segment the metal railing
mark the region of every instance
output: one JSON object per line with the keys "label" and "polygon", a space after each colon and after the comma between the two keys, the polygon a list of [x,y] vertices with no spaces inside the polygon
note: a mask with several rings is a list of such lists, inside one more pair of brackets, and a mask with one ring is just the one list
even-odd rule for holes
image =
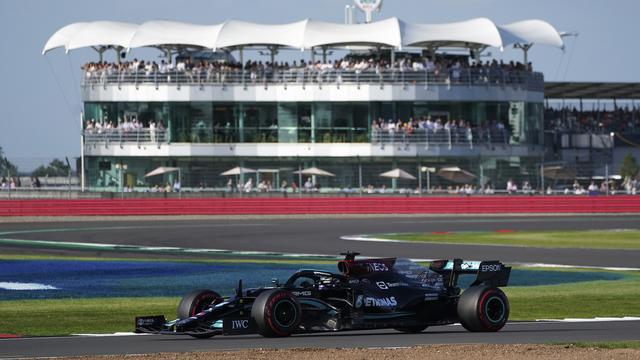
{"label": "metal railing", "polygon": [[162,72],[98,70],[86,73],[81,86],[99,86],[131,84],[152,84],[156,86],[172,84],[178,87],[182,85],[195,86],[215,86],[238,85],[248,86],[291,85],[332,85],[339,86],[343,84],[358,85],[378,85],[383,86],[387,84],[409,86],[422,86],[426,88],[437,85],[454,86],[511,86],[533,91],[544,91],[544,82],[542,73],[496,68],[469,68],[439,72],[409,69],[405,70],[394,69],[374,70],[376,69],[360,70],[326,69],[320,70],[300,68],[279,70],[222,70],[208,69],[196,70],[174,70]]}
{"label": "metal railing", "polygon": [[[266,142],[279,143],[279,133],[284,132],[283,136],[284,142],[292,142],[305,143],[311,142],[310,129],[304,128],[297,129],[292,127],[280,128],[245,128],[241,129],[235,128],[197,129],[189,129],[192,131],[176,130],[175,139],[170,139],[167,129],[159,129],[153,130],[146,128],[128,130],[118,129],[84,129],[85,144],[148,144],[153,143],[162,144],[171,141],[197,143],[262,143]],[[433,129],[417,128],[410,131],[390,129],[373,129],[368,136],[366,129],[356,128],[316,128],[315,143],[336,143],[369,142],[373,144],[413,144],[459,146],[467,146],[471,148],[478,144],[509,144],[509,134],[506,129],[490,128],[475,128]],[[292,130],[295,136],[291,135]]]}
{"label": "metal railing", "polygon": [[436,145],[444,145],[450,148],[453,146],[467,146],[471,148],[475,145],[482,144],[508,144],[509,140],[509,132],[505,129],[460,128],[450,129],[431,129],[417,128],[408,133],[406,130],[396,131],[392,129],[373,129],[371,141],[374,144],[424,144],[425,146]]}
{"label": "metal railing", "polygon": [[117,128],[115,129],[85,129],[83,134],[84,136],[85,143],[90,143],[121,144],[126,143],[149,144],[158,143],[156,144],[167,143],[169,140],[168,131],[165,129],[153,129],[145,128],[125,130],[121,128]]}

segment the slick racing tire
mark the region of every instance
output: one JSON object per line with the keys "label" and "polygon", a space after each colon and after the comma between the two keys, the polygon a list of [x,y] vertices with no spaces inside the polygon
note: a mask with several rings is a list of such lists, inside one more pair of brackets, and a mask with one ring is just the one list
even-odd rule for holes
{"label": "slick racing tire", "polygon": [[420,333],[425,330],[428,326],[426,325],[414,325],[416,326],[399,327],[395,327],[394,330],[405,333]]}
{"label": "slick racing tire", "polygon": [[301,320],[301,308],[297,298],[287,291],[276,289],[265,291],[258,296],[252,306],[251,315],[257,325],[259,334],[266,337],[285,337],[290,335],[297,330]]}
{"label": "slick racing tire", "polygon": [[[219,294],[214,291],[205,289],[201,289],[192,291],[185,295],[181,300],[177,308],[177,317],[180,319],[185,319],[196,315],[206,309],[212,304],[222,303],[223,299]],[[205,334],[189,334],[192,336],[198,338],[209,338],[215,335],[212,333],[207,333]]]}
{"label": "slick racing tire", "polygon": [[460,297],[457,307],[457,311],[460,322],[465,329],[472,332],[494,332],[499,330],[506,324],[509,314],[509,303],[507,297],[502,290],[498,288],[485,286],[475,286],[466,290]]}

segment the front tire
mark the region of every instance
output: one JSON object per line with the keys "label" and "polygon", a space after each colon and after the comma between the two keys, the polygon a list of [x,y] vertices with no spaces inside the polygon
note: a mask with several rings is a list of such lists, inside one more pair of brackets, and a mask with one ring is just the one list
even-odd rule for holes
{"label": "front tire", "polygon": [[475,286],[466,290],[460,297],[457,307],[457,311],[460,322],[465,329],[472,332],[494,332],[503,328],[507,321],[509,316],[509,304],[508,299],[504,292],[498,288],[485,286]]}
{"label": "front tire", "polygon": [[[201,289],[192,291],[185,295],[181,300],[177,308],[177,317],[180,319],[184,319],[192,317],[206,309],[212,305],[222,302],[223,298],[219,294],[214,291],[205,289]],[[209,338],[215,335],[212,333],[207,333],[205,334],[190,334],[190,336],[197,338]]]}
{"label": "front tire", "polygon": [[258,296],[252,306],[251,315],[257,325],[259,334],[266,337],[285,337],[290,335],[297,330],[301,320],[301,308],[297,298],[287,291],[276,289],[265,291]]}

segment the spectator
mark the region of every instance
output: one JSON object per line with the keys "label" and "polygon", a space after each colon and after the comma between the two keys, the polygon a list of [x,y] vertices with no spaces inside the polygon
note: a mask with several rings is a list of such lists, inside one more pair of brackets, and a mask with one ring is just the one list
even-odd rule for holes
{"label": "spectator", "polygon": [[233,182],[232,178],[229,178],[227,182],[226,189],[227,192],[229,193],[233,192]]}
{"label": "spectator", "polygon": [[312,179],[309,177],[306,182],[305,181],[304,188],[305,192],[310,192],[312,191],[314,186],[312,182]]}
{"label": "spectator", "polygon": [[517,193],[518,189],[516,184],[511,177],[509,180],[508,179],[506,190],[508,194],[513,194]]}
{"label": "spectator", "polygon": [[243,190],[247,193],[251,192],[253,189],[253,185],[252,178],[249,178],[245,184]]}

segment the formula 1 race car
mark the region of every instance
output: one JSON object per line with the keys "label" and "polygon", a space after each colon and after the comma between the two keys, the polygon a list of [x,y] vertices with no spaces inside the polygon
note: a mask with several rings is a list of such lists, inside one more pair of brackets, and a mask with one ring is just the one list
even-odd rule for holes
{"label": "formula 1 race car", "polygon": [[[240,279],[235,296],[225,299],[212,290],[196,290],[183,297],[177,308],[178,319],[167,322],[163,315],[138,317],[135,321],[136,332],[163,334],[184,334],[199,338],[206,338],[216,335],[260,334],[267,337],[282,337],[300,333],[391,328],[407,333],[418,333],[430,326],[460,322],[468,331],[481,332],[498,331],[506,324],[509,314],[509,303],[507,297],[498,287],[507,285],[511,269],[498,261],[466,262],[460,259],[432,261],[428,268],[404,258],[388,258],[355,260],[356,253],[345,253],[345,259],[337,263],[340,274],[314,270],[301,270],[292,275],[283,285],[274,280],[274,286],[243,290]],[[460,274],[475,274],[475,279],[463,293],[458,285]]]}

